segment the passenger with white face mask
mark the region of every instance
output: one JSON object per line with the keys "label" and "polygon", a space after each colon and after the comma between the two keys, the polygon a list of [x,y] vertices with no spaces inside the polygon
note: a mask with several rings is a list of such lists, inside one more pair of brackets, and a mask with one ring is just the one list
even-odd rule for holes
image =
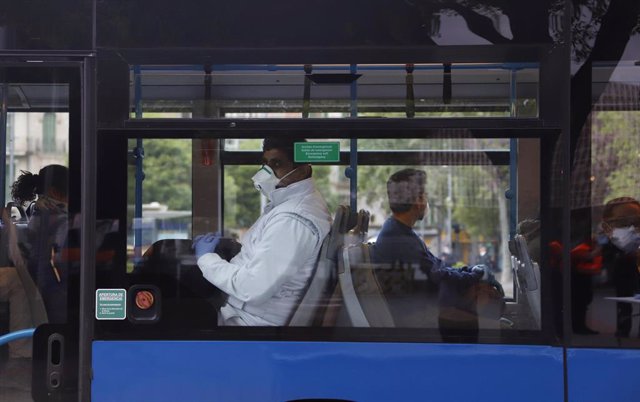
{"label": "passenger with white face mask", "polygon": [[313,182],[311,165],[294,163],[294,143],[305,141],[288,137],[265,138],[263,145],[263,164],[252,178],[255,188],[267,198],[268,202],[262,214],[242,238],[242,250],[228,262],[214,252],[220,238],[219,234],[210,234],[196,237],[194,244],[198,264],[205,278],[228,295],[226,303],[221,307],[218,318],[218,325],[269,326],[286,325],[303,296],[314,269],[322,243],[329,231],[331,220],[326,203]]}
{"label": "passenger with white face mask", "polygon": [[[640,276],[638,270],[640,239],[640,202],[627,196],[610,200],[605,206],[603,213],[603,221],[602,226],[604,234],[608,237],[609,243],[604,245],[602,250],[603,266],[610,272],[615,288],[617,297],[629,297],[638,292]],[[632,323],[632,305],[628,303],[617,303],[617,324],[616,337],[628,337],[631,331]]]}

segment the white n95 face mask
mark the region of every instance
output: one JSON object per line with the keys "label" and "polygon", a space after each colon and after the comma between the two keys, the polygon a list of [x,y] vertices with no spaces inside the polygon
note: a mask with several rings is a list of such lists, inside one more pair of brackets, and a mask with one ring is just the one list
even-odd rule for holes
{"label": "white n95 face mask", "polygon": [[613,229],[611,237],[611,242],[619,249],[628,253],[638,249],[640,246],[640,234],[636,230],[634,226],[630,226],[622,228],[617,228]]}
{"label": "white n95 face mask", "polygon": [[271,194],[275,189],[280,180],[275,175],[272,169],[266,165],[262,165],[260,169],[252,178],[253,183],[255,188],[262,193],[265,197],[269,198]]}
{"label": "white n95 face mask", "polygon": [[294,172],[297,168],[291,171],[286,174],[281,178],[277,178],[274,172],[268,165],[263,165],[258,171],[252,178],[253,183],[255,188],[259,191],[266,197],[270,199],[271,194],[275,191],[277,186],[283,179],[287,177]]}

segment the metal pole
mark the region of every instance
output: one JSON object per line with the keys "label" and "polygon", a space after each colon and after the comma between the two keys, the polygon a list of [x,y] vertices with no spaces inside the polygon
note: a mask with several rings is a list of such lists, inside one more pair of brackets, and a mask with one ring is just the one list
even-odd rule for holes
{"label": "metal pole", "polygon": [[[142,138],[136,138],[136,146],[133,152],[136,164],[135,177],[135,194],[134,217],[133,226],[134,224],[134,265],[138,264],[142,257],[142,218],[143,188],[144,172],[143,167],[144,151]],[[142,118],[142,110],[141,99],[142,95],[141,80],[141,69],[137,64],[134,68],[134,74],[135,118]]]}
{"label": "metal pole", "polygon": [[[9,136],[9,145],[8,143],[9,151],[9,183],[14,183],[16,178],[15,169],[15,130],[12,126],[11,132],[7,127],[7,133]],[[5,126],[8,126],[8,113],[5,122]]]}
{"label": "metal pole", "polygon": [[9,83],[5,82],[4,81],[2,89],[2,101],[0,121],[0,142],[1,156],[0,165],[1,163],[3,173],[0,178],[0,196],[4,207],[6,203],[6,189],[7,187],[5,171],[6,167],[6,157],[7,135],[8,100]]}
{"label": "metal pole", "polygon": [[310,111],[310,91],[311,83],[310,76],[312,72],[313,66],[311,65],[304,65],[304,70],[305,74],[304,79],[303,102],[302,107],[302,118],[308,118]]}
{"label": "metal pole", "polygon": [[447,187],[446,210],[447,214],[446,223],[446,233],[447,231],[446,240],[446,245],[449,249],[449,253],[453,256],[452,233],[452,206],[453,202],[452,195],[453,194],[452,187],[452,166],[448,166],[447,183]]}
{"label": "metal pole", "polygon": [[[510,238],[513,239],[515,237],[517,225],[517,203],[518,199],[517,194],[518,187],[517,166],[518,160],[517,156],[518,146],[518,140],[514,138],[510,138],[510,149],[509,180],[510,182],[508,195],[510,208],[509,215],[509,222]],[[515,69],[512,69],[510,76],[510,116],[514,119],[517,115],[517,100],[516,81],[517,75]]]}
{"label": "metal pole", "polygon": [[[351,212],[355,215],[357,212],[357,178],[358,156],[357,154],[358,150],[356,137],[350,140],[350,169],[348,177],[350,178],[350,202]],[[357,99],[357,80],[354,80],[350,85],[350,117],[354,118],[358,118]],[[357,64],[350,64],[350,74],[357,74]]]}

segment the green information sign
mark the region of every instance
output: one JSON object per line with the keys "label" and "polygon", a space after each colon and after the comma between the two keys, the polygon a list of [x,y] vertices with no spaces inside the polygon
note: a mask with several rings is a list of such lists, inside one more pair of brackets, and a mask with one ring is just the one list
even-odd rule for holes
{"label": "green information sign", "polygon": [[97,320],[124,320],[126,317],[126,289],[96,289],[96,309],[95,311]]}
{"label": "green information sign", "polygon": [[339,162],[340,158],[340,142],[296,142],[294,150],[294,161],[297,163],[302,163],[309,162],[307,163],[322,162]]}

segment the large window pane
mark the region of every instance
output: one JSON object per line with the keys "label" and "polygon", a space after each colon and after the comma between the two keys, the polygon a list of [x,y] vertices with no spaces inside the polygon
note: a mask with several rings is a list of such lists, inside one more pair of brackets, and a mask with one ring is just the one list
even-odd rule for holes
{"label": "large window pane", "polygon": [[[79,313],[77,285],[79,274],[79,228],[69,209],[71,194],[69,187],[69,159],[70,117],[68,103],[68,84],[53,84],[13,83],[2,86],[7,114],[2,135],[6,135],[5,164],[3,173],[0,260],[0,335],[32,329],[47,323],[66,324],[74,321]],[[26,400],[31,397],[32,338],[22,338],[0,346],[0,398]]]}
{"label": "large window pane", "polygon": [[[293,290],[293,303],[272,305],[280,325],[289,326],[424,328],[440,332],[444,340],[457,334],[468,340],[477,339],[478,331],[541,330],[542,321],[542,274],[548,266],[539,249],[543,207],[540,196],[541,168],[540,140],[476,138],[465,131],[446,131],[450,137],[337,140],[342,157],[340,162],[312,163],[312,180],[334,223],[313,257],[315,267],[303,278],[288,276],[300,274],[303,263],[286,276],[277,277],[280,265],[269,268],[261,265],[275,258],[279,264],[290,264],[287,255],[305,251],[301,236],[291,239],[270,252],[263,243],[271,235],[270,222],[277,219],[278,197],[275,202],[255,189],[254,183],[263,163],[262,139],[144,139],[142,196],[136,200],[135,159],[130,159],[128,196],[130,273],[162,288],[163,297],[179,305],[195,297],[204,303],[196,310],[208,315],[196,317],[186,309],[172,318],[168,312],[164,319],[205,326],[230,325],[227,316],[231,307],[258,318],[249,326],[269,325],[269,318],[257,314],[264,302],[245,301],[240,308],[234,300],[250,297],[236,291],[243,288],[253,275],[266,275],[264,280]],[[405,243],[431,256],[428,265],[420,260],[391,266],[377,257],[388,223],[401,219],[389,202],[388,182],[393,174],[408,169],[423,172],[426,177],[424,192],[428,204],[423,217],[412,220],[405,229],[413,236]],[[237,272],[228,283],[217,283],[200,259],[196,261],[190,238],[216,232],[222,239],[215,245],[222,271]],[[349,166],[350,145],[356,145],[358,166]],[[290,185],[280,186],[283,175],[274,182],[280,194],[286,194]],[[314,215],[289,213],[299,217],[289,223],[305,222]],[[441,275],[467,278],[458,282],[446,282]],[[211,161],[203,165],[201,152],[210,151]],[[133,217],[136,202],[142,210],[141,219]],[[360,318],[349,304],[359,300]],[[269,292],[270,298],[280,294],[279,288]],[[328,138],[309,142],[326,145]],[[166,283],[167,275],[174,277],[175,284]],[[137,147],[137,140],[131,139],[129,149]],[[320,293],[306,297],[311,288]],[[357,201],[357,209],[352,212],[352,200]],[[509,156],[522,151],[522,158]],[[267,154],[267,167],[274,170]],[[305,162],[296,169],[308,169]],[[223,203],[216,208],[218,197]],[[139,255],[134,246],[140,244]]]}

